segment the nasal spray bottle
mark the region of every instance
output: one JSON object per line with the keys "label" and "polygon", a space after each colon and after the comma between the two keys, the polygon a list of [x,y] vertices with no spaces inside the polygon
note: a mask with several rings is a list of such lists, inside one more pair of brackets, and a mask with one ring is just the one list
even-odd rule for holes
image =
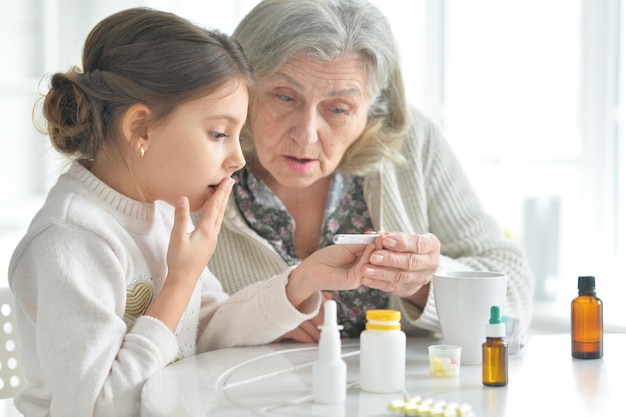
{"label": "nasal spray bottle", "polygon": [[312,376],[313,401],[317,403],[328,404],[336,404],[345,402],[347,385],[347,367],[345,362],[341,356],[341,346],[340,331],[342,327],[337,325],[337,303],[333,300],[329,300],[324,303],[324,324],[320,326],[321,332],[319,343],[318,359],[313,363]]}

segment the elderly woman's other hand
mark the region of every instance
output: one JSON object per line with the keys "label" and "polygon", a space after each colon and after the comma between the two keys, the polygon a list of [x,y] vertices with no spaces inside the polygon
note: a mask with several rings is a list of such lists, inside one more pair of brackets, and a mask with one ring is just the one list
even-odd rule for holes
{"label": "elderly woman's other hand", "polygon": [[369,263],[364,266],[362,270],[363,277],[362,282],[366,286],[390,292],[400,297],[408,298],[420,308],[424,307],[432,275],[438,270],[440,261],[440,241],[435,235],[429,233],[423,234],[408,234],[395,232],[393,233],[382,233],[376,241],[376,249],[369,257]]}

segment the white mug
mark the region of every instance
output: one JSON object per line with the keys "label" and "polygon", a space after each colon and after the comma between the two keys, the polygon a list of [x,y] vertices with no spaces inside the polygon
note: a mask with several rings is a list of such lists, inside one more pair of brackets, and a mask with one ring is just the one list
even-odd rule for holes
{"label": "white mug", "polygon": [[504,273],[480,271],[441,271],[433,275],[433,285],[435,304],[445,344],[462,346],[461,365],[482,365],[482,345],[485,341],[485,330],[490,318],[490,308],[497,304],[503,311],[506,298],[507,277]]}

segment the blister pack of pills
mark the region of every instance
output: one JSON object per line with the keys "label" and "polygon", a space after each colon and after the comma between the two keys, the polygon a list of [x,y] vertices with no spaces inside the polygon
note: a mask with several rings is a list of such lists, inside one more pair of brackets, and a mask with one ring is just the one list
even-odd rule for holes
{"label": "blister pack of pills", "polygon": [[422,399],[420,396],[402,400],[397,400],[390,402],[387,409],[409,416],[434,417],[476,417],[470,404],[466,403],[459,404],[455,402],[448,402],[441,400],[435,400],[431,398]]}

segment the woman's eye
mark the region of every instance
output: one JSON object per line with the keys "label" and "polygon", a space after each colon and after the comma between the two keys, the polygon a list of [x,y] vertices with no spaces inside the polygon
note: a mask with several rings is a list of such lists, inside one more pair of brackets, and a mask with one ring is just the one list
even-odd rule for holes
{"label": "woman's eye", "polygon": [[278,93],[277,97],[279,100],[287,102],[293,101],[294,100],[290,97],[285,95],[279,94]]}
{"label": "woman's eye", "polygon": [[336,114],[348,114],[348,110],[344,108],[333,108],[331,111]]}
{"label": "woman's eye", "polygon": [[214,131],[210,131],[209,133],[210,137],[214,140],[219,140],[223,138],[227,137],[227,134],[220,132]]}

